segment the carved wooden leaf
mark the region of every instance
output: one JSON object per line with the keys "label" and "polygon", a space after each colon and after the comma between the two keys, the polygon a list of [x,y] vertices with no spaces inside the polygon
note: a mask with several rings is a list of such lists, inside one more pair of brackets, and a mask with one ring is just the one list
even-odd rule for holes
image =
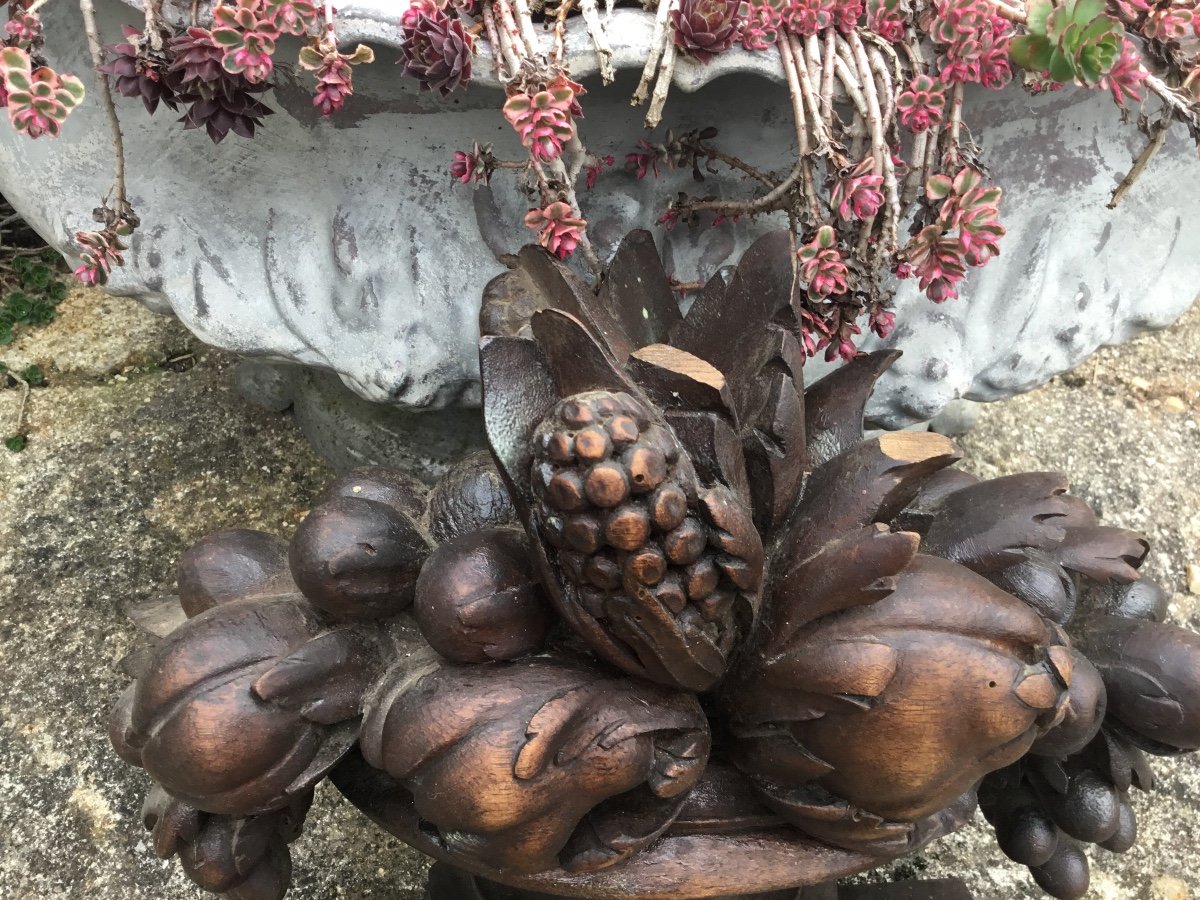
{"label": "carved wooden leaf", "polygon": [[665,410],[665,418],[674,433],[689,454],[698,477],[703,484],[722,484],[731,489],[744,505],[751,503],[751,488],[744,457],[738,436],[726,419],[714,413],[676,410]]}
{"label": "carved wooden leaf", "polygon": [[781,572],[774,580],[767,616],[766,641],[762,655],[769,660],[783,652],[798,631],[814,620],[852,607],[877,602],[895,589],[895,576],[904,570],[917,552],[919,536],[905,532],[891,532],[886,525],[875,523],[851,531],[832,540],[811,556],[792,565],[785,559],[779,560]]}
{"label": "carved wooden leaf", "polygon": [[698,778],[707,760],[709,739],[705,717],[693,696],[628,678],[608,676],[596,669],[540,659],[526,662],[440,667],[415,678],[401,669],[383,687],[378,705],[367,711],[362,748],[366,761],[400,781],[412,794],[416,809],[445,851],[475,865],[528,873],[566,865],[581,871],[616,864],[654,839],[677,815],[685,793]]}
{"label": "carved wooden leaf", "polygon": [[993,572],[1022,561],[1026,549],[1053,551],[1066,539],[1066,518],[1076,507],[1063,498],[1068,484],[1062,474],[1042,472],[1006,476],[966,487],[945,496],[922,544],[922,551],[944,557],[979,572]]}
{"label": "carved wooden leaf", "polygon": [[1142,535],[1126,529],[1109,526],[1067,527],[1064,539],[1057,549],[1058,560],[1066,568],[1080,573],[1100,583],[1112,581],[1133,582],[1140,577],[1138,570],[1149,552],[1149,541]]}
{"label": "carved wooden leaf", "polygon": [[803,560],[840,535],[876,521],[888,522],[913,499],[924,480],[937,471],[957,461],[961,455],[949,439],[931,432],[892,432],[861,444],[833,458],[815,470],[807,481],[804,495],[779,533],[779,546],[772,556],[786,560]]}
{"label": "carved wooden leaf", "polygon": [[559,395],[564,397],[592,390],[625,391],[636,395],[640,392],[620,367],[616,360],[579,319],[569,313],[554,308],[537,312],[530,321],[533,333],[541,348],[558,388]]}
{"label": "carved wooden leaf", "polygon": [[678,407],[690,410],[711,410],[728,416],[736,428],[737,419],[729,389],[723,374],[708,362],[683,350],[663,344],[653,344],[634,350],[629,357],[625,368],[656,404],[663,408]]}
{"label": "carved wooden leaf", "polygon": [[523,517],[527,517],[530,498],[528,490],[528,474],[532,456],[530,438],[537,425],[558,399],[557,389],[548,363],[540,347],[532,340],[510,337],[483,337],[480,342],[480,360],[483,410],[486,432],[494,455]]}
{"label": "carved wooden leaf", "polygon": [[818,466],[862,442],[864,435],[864,411],[877,380],[901,355],[899,351],[889,350],[859,355],[806,389],[804,395],[805,414],[809,455],[813,466]]}
{"label": "carved wooden leaf", "polygon": [[359,715],[362,696],[381,672],[382,661],[378,650],[363,628],[337,628],[314,637],[275,663],[255,681],[252,690],[259,699],[286,709],[298,710],[309,720],[323,724],[333,724]]}
{"label": "carved wooden leaf", "polygon": [[[944,808],[970,789],[986,773],[1016,760],[1065,707],[1069,667],[1064,668],[1054,634],[1034,611],[973,572],[945,560],[912,554],[915,536],[862,528],[813,558],[813,585],[844,601],[815,596],[811,609],[822,614],[811,620],[805,611],[802,582],[791,574],[780,580],[802,594],[790,602],[799,611],[793,623],[775,588],[768,596],[774,607],[767,618],[766,648],[747,657],[723,697],[733,723],[735,760],[749,775],[766,779],[785,792],[809,782],[884,820],[912,823]],[[846,568],[838,556],[885,568],[904,567],[881,584],[874,572],[841,577],[821,571],[828,566]],[[814,775],[814,760],[827,768]],[[784,639],[770,634],[774,624]]]}
{"label": "carved wooden leaf", "polygon": [[485,287],[480,316],[480,336],[508,336],[528,338],[531,334],[529,320],[534,313],[544,308],[558,308],[580,316],[584,298],[592,293],[569,268],[543,249],[535,245],[527,245],[519,251],[510,271],[497,276]]}
{"label": "carved wooden leaf", "polygon": [[589,320],[605,339],[618,361],[623,363],[633,351],[645,346],[664,342],[681,318],[677,302],[651,234],[644,230],[633,230],[623,238],[610,264],[596,299],[588,305]]}

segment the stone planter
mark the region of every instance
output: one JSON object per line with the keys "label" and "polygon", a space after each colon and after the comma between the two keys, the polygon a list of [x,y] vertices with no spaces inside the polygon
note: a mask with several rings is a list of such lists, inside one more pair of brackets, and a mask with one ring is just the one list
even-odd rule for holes
{"label": "stone planter", "polygon": [[[183,132],[167,109],[150,118],[135,100],[118,99],[129,157],[131,198],[145,225],[109,288],[178,317],[203,340],[241,353],[331,370],[361,398],[420,411],[479,403],[475,305],[483,285],[503,268],[496,259],[532,239],[520,222],[529,202],[501,172],[490,190],[455,185],[446,172],[453,149],[493,140],[498,156],[517,156],[516,138],[499,114],[500,96],[486,57],[477,60],[475,84],[445,101],[420,93],[393,68],[401,3],[385,0],[342,3],[344,39],[375,43],[380,61],[356,74],[356,95],[339,117],[321,121],[312,107],[308,83],[288,76],[268,102],[278,111],[252,143],[233,137],[214,147],[201,132]],[[1104,345],[1171,322],[1190,304],[1200,277],[1200,232],[1185,227],[1178,211],[1200,199],[1200,172],[1184,139],[1176,134],[1116,212],[1104,206],[1142,141],[1133,127],[1122,128],[1106,94],[1069,89],[1036,99],[1014,91],[975,97],[969,124],[1005,197],[1001,211],[1009,233],[985,275],[973,274],[961,299],[937,307],[903,286],[898,299],[898,327],[891,339],[906,355],[884,379],[867,413],[879,425],[899,427],[930,419],[953,399],[997,400],[1032,388]],[[103,114],[95,102],[75,112],[61,140],[31,142],[0,127],[0,190],[46,239],[63,250],[111,183],[111,151]],[[736,50],[707,66],[682,61],[664,123],[681,129],[714,124],[748,161],[777,170],[788,159],[791,128],[775,56]],[[628,103],[651,22],[647,13],[617,9],[608,24],[621,78],[603,89],[579,22],[570,35],[572,70],[590,89],[582,133],[595,151],[622,156],[645,132]],[[639,182],[617,168],[583,199],[593,239],[604,253],[632,226],[652,226],[668,197],[690,182],[690,172]],[[668,268],[685,277],[708,276],[777,222],[765,219],[693,233],[684,228],[658,237]],[[45,9],[52,64],[91,80],[84,38],[75,9],[54,3]],[[101,27],[110,40],[140,14],[117,0],[100,0]],[[745,191],[747,186],[715,176],[706,189],[721,196]]]}

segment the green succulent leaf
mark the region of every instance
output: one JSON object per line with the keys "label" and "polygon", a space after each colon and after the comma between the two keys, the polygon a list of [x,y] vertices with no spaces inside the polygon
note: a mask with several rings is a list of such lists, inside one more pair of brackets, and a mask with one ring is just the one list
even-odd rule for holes
{"label": "green succulent leaf", "polygon": [[1047,68],[1052,78],[1056,81],[1067,83],[1074,80],[1076,72],[1073,62],[1061,50],[1056,48],[1052,52],[1049,64]]}
{"label": "green succulent leaf", "polygon": [[1027,19],[1026,26],[1030,34],[1044,37],[1047,33],[1047,20],[1055,8],[1051,0],[1030,0],[1026,7]]}
{"label": "green succulent leaf", "polygon": [[1010,56],[1015,64],[1021,68],[1036,73],[1048,70],[1053,47],[1044,36],[1024,35],[1013,38],[1010,43]]}
{"label": "green succulent leaf", "polygon": [[27,438],[23,435],[13,435],[5,439],[4,444],[7,450],[14,453],[19,453],[25,449],[27,442]]}

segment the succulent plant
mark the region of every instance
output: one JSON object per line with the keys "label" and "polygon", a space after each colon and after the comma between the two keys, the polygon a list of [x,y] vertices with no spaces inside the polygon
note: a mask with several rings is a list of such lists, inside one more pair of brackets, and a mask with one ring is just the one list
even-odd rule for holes
{"label": "succulent plant", "polygon": [[941,123],[945,106],[945,94],[943,86],[928,75],[923,74],[913,77],[906,90],[898,96],[896,103],[899,118],[902,123],[913,131],[919,133]]}
{"label": "succulent plant", "polygon": [[570,256],[576,249],[587,224],[569,204],[561,200],[555,200],[540,208],[530,209],[525,218],[525,225],[539,233],[539,243],[560,259]]}
{"label": "succulent plant", "polygon": [[1051,77],[1060,82],[1078,81],[1089,86],[1097,85],[1119,60],[1124,49],[1124,29],[1120,22],[1107,13],[1104,0],[1069,0],[1057,6],[1050,0],[1032,0],[1028,3],[1026,28],[1028,33],[1012,39],[1010,52],[1014,61],[1024,69],[1035,72],[1048,71]]}
{"label": "succulent plant", "polygon": [[[129,26],[122,26],[127,42],[107,46],[111,58],[99,71],[112,76],[118,92],[127,97],[140,97],[148,113],[154,114],[161,101],[173,110],[178,108],[176,93],[178,75],[170,70],[170,60],[165,50],[155,50],[140,30]],[[169,37],[164,31],[162,36],[165,41]]]}
{"label": "succulent plant", "polygon": [[4,83],[6,91],[5,102],[10,122],[16,130],[34,138],[46,135],[57,137],[69,113],[84,99],[83,83],[73,75],[62,75],[45,66],[34,67],[31,57],[25,50],[15,47],[4,47],[0,52],[0,82]]}
{"label": "succulent plant", "polygon": [[503,113],[535,160],[546,162],[559,158],[564,147],[576,134],[574,117],[580,113],[577,96],[583,92],[583,87],[561,76],[531,93],[519,90],[509,94],[503,108]]}
{"label": "succulent plant", "polygon": [[273,114],[273,110],[256,98],[270,88],[268,84],[253,84],[242,74],[231,73],[224,68],[225,51],[207,29],[192,27],[171,42],[172,61],[171,70],[179,75],[178,97],[180,101],[189,104],[181,120],[186,129],[204,128],[214,143],[220,143],[231,132],[245,138],[252,138],[265,116]]}
{"label": "succulent plant", "polygon": [[236,7],[221,2],[213,9],[214,25],[211,38],[223,50],[222,65],[227,73],[243,76],[250,84],[264,84],[274,69],[273,57],[280,31],[272,17],[265,16],[258,0],[238,0]]}
{"label": "succulent plant", "polygon": [[681,0],[679,7],[671,11],[671,22],[674,29],[674,40],[677,46],[703,63],[709,62],[718,54],[732,47],[739,39],[741,32],[741,22],[745,18],[746,8],[744,0]]}
{"label": "succulent plant", "polygon": [[403,67],[404,74],[419,81],[423,90],[435,90],[444,96],[470,81],[472,68],[473,41],[458,18],[453,18],[435,6],[427,5],[426,11],[417,15],[412,25],[405,27],[399,62]]}
{"label": "succulent plant", "polygon": [[300,50],[299,66],[315,73],[318,80],[313,105],[319,108],[323,116],[328,117],[342,108],[347,97],[353,94],[353,66],[374,62],[374,52],[368,47],[360,43],[352,54],[339,53],[335,45],[315,41]]}

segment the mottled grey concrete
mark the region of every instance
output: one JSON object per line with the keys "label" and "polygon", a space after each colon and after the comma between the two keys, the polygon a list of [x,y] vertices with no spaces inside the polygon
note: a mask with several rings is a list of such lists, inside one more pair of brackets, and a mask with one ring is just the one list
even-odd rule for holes
{"label": "mottled grey concrete", "polygon": [[[139,99],[118,97],[133,203],[143,222],[109,288],[175,314],[196,334],[214,346],[327,368],[363,397],[412,409],[478,404],[477,301],[486,282],[503,269],[497,257],[532,240],[522,222],[531,202],[517,179],[498,172],[492,187],[476,191],[454,183],[447,170],[454,150],[489,141],[502,159],[525,156],[499,110],[504,97],[491,72],[490,48],[481,41],[470,89],[443,100],[398,77],[394,64],[406,0],[351,0],[338,5],[343,40],[372,40],[379,60],[354,72],[355,95],[338,115],[324,121],[312,107],[310,78],[280,76],[278,88],[265,98],[275,111],[251,143],[233,136],[214,147],[202,130],[183,131],[168,110],[148,117]],[[1069,89],[1032,98],[1015,84],[1005,91],[967,90],[965,125],[995,183],[1004,188],[1002,254],[964,282],[964,301],[930,305],[911,280],[897,286],[898,326],[890,341],[908,347],[908,356],[882,380],[869,414],[888,428],[926,421],[953,399],[993,400],[1026,391],[1085,359],[1096,348],[1170,322],[1184,311],[1200,275],[1200,232],[1179,213],[1200,204],[1200,169],[1187,136],[1178,128],[1116,211],[1104,207],[1145,141],[1132,124],[1123,126],[1107,92]],[[662,126],[653,135],[719,125],[718,144],[763,171],[787,172],[795,130],[777,53],[734,48],[707,64],[681,57]],[[697,188],[688,170],[639,181],[618,166],[579,198],[590,238],[603,257],[631,227],[653,228],[669,270],[683,280],[704,279],[736,259],[756,235],[787,225],[782,213],[749,217],[714,228],[665,231],[655,223],[669,199],[680,190],[727,198],[753,196],[741,173],[721,169]],[[104,110],[93,98],[72,113],[59,140],[33,140],[0,128],[0,190],[48,242],[72,256],[72,237],[112,182],[112,151]],[[566,29],[569,70],[589,87],[579,134],[592,151],[622,159],[645,134],[640,113],[629,106],[653,27],[653,15],[626,7],[606,16],[619,78],[601,87],[584,23],[575,17]],[[44,10],[50,63],[80,76],[94,99],[95,86],[79,16],[71,3],[50,3]],[[140,23],[139,0],[97,0],[100,28],[113,41],[121,23]],[[190,0],[170,0],[165,13],[178,23],[190,7]],[[280,60],[296,57],[297,41],[281,43]]]}
{"label": "mottled grey concrete", "polygon": [[[175,558],[189,543],[210,530],[239,525],[290,532],[331,473],[300,436],[292,418],[244,403],[233,388],[234,358],[194,343],[181,328],[132,304],[83,293],[58,323],[32,331],[23,352],[41,355],[51,385],[33,393],[29,447],[20,455],[0,454],[0,898],[141,900],[203,897],[168,864],[153,859],[137,820],[145,779],[113,756],[103,730],[108,707],[126,681],[117,664],[142,639],[122,611],[123,604],[170,592]],[[1174,615],[1200,627],[1200,597],[1185,595],[1185,566],[1200,561],[1200,371],[1200,310],[1169,331],[1100,355],[1084,369],[1005,405],[985,407],[977,428],[962,441],[980,474],[1060,467],[1075,474],[1075,489],[1102,508],[1109,521],[1146,530],[1160,549],[1151,570],[1175,591]],[[1144,833],[1139,845],[1124,857],[1096,853],[1094,898],[1109,900],[1172,900],[1200,894],[1200,851],[1193,836],[1200,805],[1200,761],[1159,762],[1160,791],[1136,802]],[[418,900],[424,861],[377,830],[327,789],[321,791],[309,833],[296,844],[296,900],[370,897]],[[1036,898],[1023,871],[1002,858],[984,827],[976,826],[883,873],[896,875],[965,873],[982,900]],[[92,353],[124,370],[72,363],[52,346],[67,346],[66,327],[104,335]],[[0,418],[15,412],[17,391],[0,391]],[[158,363],[195,353],[164,368]]]}

